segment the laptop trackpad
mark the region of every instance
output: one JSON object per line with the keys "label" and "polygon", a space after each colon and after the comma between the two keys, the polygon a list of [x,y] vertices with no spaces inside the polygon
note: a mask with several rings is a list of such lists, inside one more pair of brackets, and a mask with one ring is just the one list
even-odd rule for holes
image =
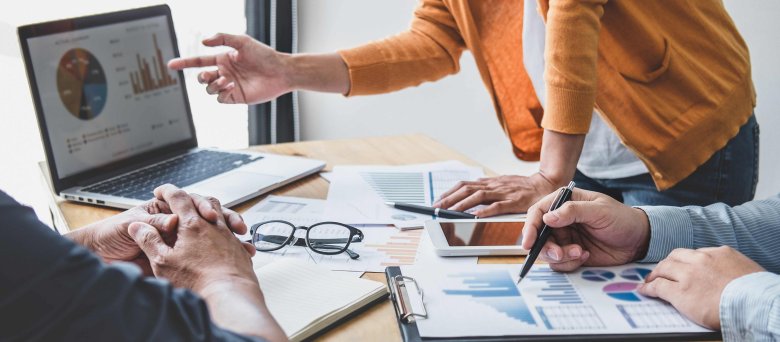
{"label": "laptop trackpad", "polygon": [[268,175],[249,172],[235,171],[207,181],[195,184],[191,187],[185,188],[188,192],[192,192],[206,196],[212,196],[218,199],[224,204],[243,197],[268,187],[281,181],[282,177]]}

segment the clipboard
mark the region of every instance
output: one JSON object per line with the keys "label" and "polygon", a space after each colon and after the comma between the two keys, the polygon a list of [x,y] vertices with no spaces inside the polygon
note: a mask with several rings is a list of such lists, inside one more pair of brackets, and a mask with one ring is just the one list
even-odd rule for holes
{"label": "clipboard", "polygon": [[[422,338],[417,327],[416,320],[428,318],[428,314],[424,304],[424,290],[418,286],[415,279],[402,274],[399,266],[387,267],[385,273],[390,291],[390,298],[393,304],[402,339],[406,342],[439,341],[445,341],[462,342],[466,341],[483,342],[526,341],[567,341],[571,340],[584,341],[596,340],[600,341],[607,340],[656,341],[707,341],[722,340],[721,332],[701,333],[667,333],[645,334],[603,334],[581,335],[535,335],[513,336],[468,336],[453,338]],[[423,301],[420,306],[421,310],[415,312],[408,293],[411,284],[414,284],[414,288],[419,291],[420,297]]]}

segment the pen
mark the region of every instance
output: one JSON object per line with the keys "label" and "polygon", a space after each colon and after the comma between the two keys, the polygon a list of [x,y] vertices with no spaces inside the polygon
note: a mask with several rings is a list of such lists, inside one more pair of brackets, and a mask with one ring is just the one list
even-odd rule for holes
{"label": "pen", "polygon": [[463,212],[443,209],[424,206],[412,204],[389,202],[385,202],[385,204],[396,209],[428,215],[433,215],[441,218],[456,219],[478,219],[478,217],[474,215]]}
{"label": "pen", "polygon": [[[532,246],[520,273],[517,283],[518,285],[528,273],[538,256],[552,231],[552,228],[549,228],[547,224],[544,224],[536,240]],[[562,188],[558,193],[556,197],[548,211],[550,212],[559,208],[570,199],[575,183],[576,182],[571,181],[566,188]]]}

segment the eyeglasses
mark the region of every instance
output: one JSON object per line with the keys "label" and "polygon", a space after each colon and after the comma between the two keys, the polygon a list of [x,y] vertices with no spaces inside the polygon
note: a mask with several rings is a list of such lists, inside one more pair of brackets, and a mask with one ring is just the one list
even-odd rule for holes
{"label": "eyeglasses", "polygon": [[[281,220],[272,220],[255,224],[250,229],[253,244],[257,251],[267,252],[279,250],[289,245],[300,246],[306,246],[316,253],[328,255],[334,255],[346,252],[351,259],[358,259],[360,255],[349,249],[350,244],[362,242],[364,236],[363,232],[356,228],[348,225],[336,222],[322,222],[309,226],[296,226],[289,222]],[[300,230],[306,231],[305,235],[295,233]]]}

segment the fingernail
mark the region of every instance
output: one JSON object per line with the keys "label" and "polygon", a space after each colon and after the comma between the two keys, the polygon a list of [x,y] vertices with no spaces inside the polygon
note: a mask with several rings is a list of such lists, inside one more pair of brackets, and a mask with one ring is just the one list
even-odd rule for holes
{"label": "fingernail", "polygon": [[581,252],[579,250],[573,249],[569,251],[569,256],[573,258],[579,258],[581,254]]}
{"label": "fingernail", "polygon": [[554,211],[552,212],[548,212],[545,216],[544,218],[546,222],[551,223],[555,223],[560,219]]}
{"label": "fingernail", "polygon": [[559,260],[559,258],[555,252],[556,251],[550,250],[547,251],[547,256],[553,260]]}

